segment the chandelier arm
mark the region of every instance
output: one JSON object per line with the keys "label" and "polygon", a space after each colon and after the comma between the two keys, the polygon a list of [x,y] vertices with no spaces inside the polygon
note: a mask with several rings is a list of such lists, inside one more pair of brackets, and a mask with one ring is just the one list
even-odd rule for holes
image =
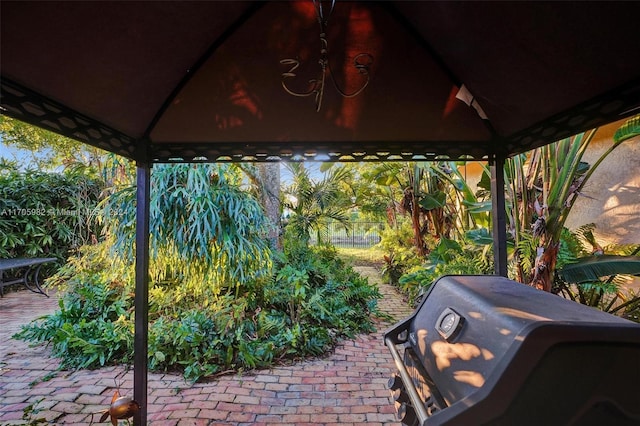
{"label": "chandelier arm", "polygon": [[366,79],[361,87],[352,93],[347,93],[339,87],[329,63],[328,46],[328,41],[326,33],[329,18],[334,10],[336,0],[331,0],[328,14],[326,18],[322,0],[312,0],[320,30],[320,57],[318,63],[320,66],[320,72],[318,78],[308,80],[311,87],[310,91],[302,92],[298,92],[291,89],[287,86],[286,79],[297,78],[296,70],[300,65],[300,61],[296,59],[284,59],[280,60],[281,65],[291,65],[289,70],[281,74],[282,78],[281,83],[285,91],[291,95],[299,97],[306,97],[315,94],[315,100],[316,112],[319,112],[321,108],[327,76],[328,73],[333,84],[340,95],[346,98],[351,98],[360,94],[368,85],[370,81],[369,69],[373,61],[373,56],[368,53],[360,53],[354,57],[353,64],[359,74],[363,75]]}
{"label": "chandelier arm", "polygon": [[[340,88],[335,78],[332,70],[330,66],[327,61],[327,65],[329,69],[329,73],[334,86],[341,96],[347,98],[351,98],[355,97],[361,93],[368,85],[370,81],[369,67],[373,61],[373,55],[366,53],[360,53],[355,56],[353,65],[357,69],[359,73],[366,77],[366,80],[360,88],[349,94]],[[358,61],[363,57],[366,58],[367,62],[362,62]]]}
{"label": "chandelier arm", "polygon": [[323,96],[324,96],[324,91],[326,75],[327,71],[328,61],[324,61],[321,58],[320,63],[322,71],[320,84],[316,93],[315,103],[316,105],[316,112],[319,112],[321,108]]}
{"label": "chandelier arm", "polygon": [[309,80],[310,85],[311,84],[315,86],[307,92],[297,92],[292,90],[287,87],[285,82],[283,80],[281,83],[284,89],[288,94],[299,97],[307,97],[313,95],[313,94],[318,92],[318,91],[315,87],[316,83],[317,85],[317,80],[313,79],[315,80]]}
{"label": "chandelier arm", "polygon": [[291,95],[299,97],[306,97],[318,92],[318,79],[310,79],[309,84],[311,85],[311,89],[306,92],[298,92],[291,89],[287,86],[285,79],[290,78],[294,78],[298,75],[294,71],[300,66],[300,62],[296,59],[284,59],[279,62],[284,65],[292,65],[288,72],[282,73],[282,79],[281,83],[285,91]]}
{"label": "chandelier arm", "polygon": [[316,15],[318,19],[322,26],[326,25],[328,21],[328,17],[330,17],[332,13],[335,6],[336,0],[331,0],[331,5],[330,7],[328,16],[326,20],[325,21],[324,15],[324,11],[322,3],[322,0],[312,0],[316,13]]}

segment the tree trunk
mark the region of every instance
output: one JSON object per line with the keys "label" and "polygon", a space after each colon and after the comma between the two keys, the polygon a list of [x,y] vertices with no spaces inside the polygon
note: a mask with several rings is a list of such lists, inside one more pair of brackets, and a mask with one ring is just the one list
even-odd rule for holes
{"label": "tree trunk", "polygon": [[268,237],[272,247],[281,248],[281,228],[280,175],[280,163],[272,162],[274,163],[258,163],[258,171],[262,185],[261,198],[261,202],[269,219],[274,225]]}
{"label": "tree trunk", "polygon": [[421,217],[420,206],[416,195],[410,188],[405,191],[405,196],[408,202],[404,201],[409,207],[412,221],[412,225],[414,232],[414,244],[418,252],[421,257],[426,257],[429,253],[424,242],[423,233],[423,227],[421,221]]}
{"label": "tree trunk", "polygon": [[530,285],[538,289],[550,292],[553,283],[553,279],[559,248],[559,243],[551,243],[546,249],[542,248],[543,252],[537,256],[534,269],[533,270],[533,276]]}

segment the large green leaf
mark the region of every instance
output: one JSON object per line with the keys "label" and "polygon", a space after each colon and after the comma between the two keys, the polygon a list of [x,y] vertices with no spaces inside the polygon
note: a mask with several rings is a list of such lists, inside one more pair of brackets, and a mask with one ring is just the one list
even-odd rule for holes
{"label": "large green leaf", "polygon": [[470,230],[465,233],[465,237],[470,241],[476,244],[481,245],[489,245],[493,244],[493,238],[489,230],[483,227],[483,228],[474,229]]}
{"label": "large green leaf", "polygon": [[487,201],[474,202],[463,200],[462,204],[463,203],[467,208],[470,213],[475,213],[492,212],[492,204],[491,200]]}
{"label": "large green leaf", "polygon": [[445,261],[443,262],[451,261],[454,256],[462,253],[462,248],[458,242],[454,240],[442,237],[438,244],[431,253],[431,259],[434,261]]}
{"label": "large green leaf", "polygon": [[605,255],[603,256],[591,256],[578,259],[578,262],[564,266],[558,273],[562,279],[569,283],[579,283],[597,280],[603,277],[620,274],[631,275],[640,275],[640,257],[634,256],[623,256]]}
{"label": "large green leaf", "polygon": [[619,143],[631,138],[635,137],[640,135],[640,115],[638,115],[626,121],[615,133],[613,138],[615,143]]}
{"label": "large green leaf", "polygon": [[420,206],[427,210],[431,210],[444,207],[446,204],[446,195],[443,191],[438,191],[433,194],[423,194],[422,198],[419,202]]}

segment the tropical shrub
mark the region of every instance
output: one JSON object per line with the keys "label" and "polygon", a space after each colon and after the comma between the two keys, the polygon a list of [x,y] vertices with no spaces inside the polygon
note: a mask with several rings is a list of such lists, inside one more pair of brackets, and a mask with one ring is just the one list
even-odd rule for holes
{"label": "tropical shrub", "polygon": [[[640,117],[634,117],[621,126],[615,134],[612,143],[591,165],[582,160],[593,139],[597,129],[582,133],[507,159],[504,170],[506,203],[506,215],[509,241],[507,242],[510,253],[509,276],[516,280],[551,292],[556,268],[561,267],[563,260],[558,257],[562,250],[564,226],[570,211],[579,196],[584,196],[583,189],[599,165],[623,142],[639,134]],[[489,168],[485,168],[478,186],[477,202],[467,203],[472,213],[491,212],[491,202],[489,198],[490,180]],[[477,241],[482,244],[492,244],[481,236]],[[467,235],[477,230],[469,229]],[[487,229],[484,234],[490,235]]]}
{"label": "tropical shrub", "polygon": [[331,221],[344,225],[348,222],[348,212],[353,204],[345,194],[342,188],[342,181],[348,178],[350,174],[350,169],[343,167],[333,167],[328,170],[319,181],[313,179],[308,169],[301,163],[288,163],[287,167],[292,177],[292,183],[284,188],[285,198],[282,205],[287,212],[286,227],[307,245],[313,231],[316,236],[316,240],[321,244],[328,239],[328,230],[327,223]]}
{"label": "tropical shrub", "polygon": [[82,168],[70,169],[60,173],[47,173],[34,170],[21,171],[14,165],[4,161],[0,166],[0,257],[5,258],[30,257],[56,257],[62,262],[82,245],[96,239],[100,234],[100,229],[92,219],[103,187],[101,180],[87,176]]}
{"label": "tropical shrub", "polygon": [[[270,276],[259,278],[245,284],[239,297],[229,294],[219,294],[190,300],[174,297],[183,290],[155,282],[150,292],[149,365],[152,371],[182,371],[186,379],[191,380],[222,372],[265,367],[290,359],[320,355],[333,347],[338,339],[373,330],[371,315],[377,312],[378,291],[337,257],[335,250],[322,247],[280,255]],[[64,368],[91,368],[132,361],[134,317],[133,312],[133,281],[131,270],[126,281],[121,280],[121,274],[108,266],[112,260],[106,243],[84,248],[84,256],[72,259],[53,279],[66,283],[68,291],[60,302],[60,310],[36,323],[26,326],[16,337],[31,341],[49,343],[55,356],[61,357]]]}
{"label": "tropical shrub", "polygon": [[388,228],[382,233],[382,240],[378,247],[385,249],[383,275],[391,284],[398,284],[399,279],[404,273],[417,268],[430,257],[430,253],[442,239],[463,241],[469,232],[480,232],[488,226],[491,204],[483,203],[485,194],[476,194],[465,178],[463,162],[439,161],[437,162],[384,163],[368,169],[361,175],[377,184],[378,192],[369,189],[369,194],[384,194],[387,199],[387,208]]}
{"label": "tropical shrub", "polygon": [[396,226],[388,226],[380,233],[381,239],[377,246],[386,253],[383,257],[384,263],[382,270],[383,278],[389,283],[396,286],[400,277],[410,268],[422,264],[423,258],[418,255],[417,250],[413,242],[413,231],[410,220],[401,216],[397,218]]}
{"label": "tropical shrub", "polygon": [[[256,277],[270,274],[271,254],[267,238],[269,224],[258,201],[240,188],[241,176],[238,169],[227,165],[207,165],[175,164],[154,166],[151,181],[150,220],[150,246],[151,252],[150,273],[152,280],[177,289],[176,297],[190,299],[237,290],[246,282]],[[131,262],[134,256],[135,238],[136,196],[135,185],[127,184],[119,188],[101,204],[102,210],[101,220],[110,239],[110,249],[113,257]]]}
{"label": "tropical shrub", "polygon": [[125,363],[132,359],[133,337],[133,295],[132,288],[122,281],[118,272],[111,267],[111,261],[104,243],[82,247],[81,254],[72,257],[49,281],[60,286],[64,285],[66,291],[64,297],[60,299],[58,311],[24,327],[16,337],[31,341],[49,343],[53,356],[61,358],[61,368],[83,368],[99,366],[121,361]]}
{"label": "tropical shrub", "polygon": [[593,232],[595,224],[587,224],[573,231],[563,230],[558,257],[558,265],[553,283],[552,292],[585,305],[594,307],[609,313],[616,314],[640,323],[640,294],[636,291],[629,289],[628,285],[633,275],[640,276],[640,259],[637,255],[640,251],[640,245],[627,245],[619,246],[615,245],[603,246],[596,241]]}
{"label": "tropical shrub", "polygon": [[461,245],[458,241],[443,238],[431,252],[427,261],[418,266],[409,269],[398,281],[398,288],[411,300],[416,300],[422,294],[428,290],[433,282],[443,275],[462,275],[491,274],[493,270],[493,265],[487,253],[472,244]]}
{"label": "tropical shrub", "polygon": [[[603,153],[591,164],[584,162],[583,158],[593,139],[597,129],[582,133],[536,149],[527,156],[521,155],[509,159],[505,165],[505,179],[507,190],[507,214],[510,228],[514,235],[516,249],[514,259],[517,268],[516,279],[546,291],[551,291],[560,248],[560,242],[566,220],[575,202],[598,167],[620,144],[639,134],[639,117],[634,117],[621,126],[613,137],[613,141]],[[535,254],[521,252],[522,243],[529,244],[527,240],[531,240],[535,246]]]}
{"label": "tropical shrub", "polygon": [[[310,249],[296,237],[285,237],[284,252],[272,254],[264,237],[267,227],[253,198],[238,189],[233,170],[220,166],[171,165],[152,175],[151,252],[149,303],[149,367],[155,371],[181,371],[188,381],[227,371],[265,367],[285,360],[320,354],[331,348],[338,338],[372,330],[371,314],[376,312],[377,291],[338,258],[334,249],[322,247]],[[50,343],[54,353],[63,358],[64,366],[90,368],[132,360],[134,273],[131,256],[134,202],[131,187],[124,187],[103,203],[105,211],[120,213],[104,223],[108,234],[104,242],[85,249],[50,280],[50,285],[63,285],[68,290],[56,313],[24,328],[17,336],[27,340]]]}

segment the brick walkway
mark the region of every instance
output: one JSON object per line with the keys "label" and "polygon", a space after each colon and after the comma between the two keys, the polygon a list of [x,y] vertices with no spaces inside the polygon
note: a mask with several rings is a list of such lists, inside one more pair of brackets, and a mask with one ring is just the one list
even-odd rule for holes
{"label": "brick walkway", "polygon": [[[148,374],[148,424],[158,426],[211,425],[372,425],[397,425],[394,408],[386,384],[394,369],[392,360],[381,336],[390,323],[378,323],[378,332],[340,342],[332,355],[325,358],[240,375],[226,376],[207,383],[187,384],[180,375]],[[25,291],[7,293],[0,303],[0,426],[22,424],[23,408],[34,403],[39,412],[32,418],[46,418],[50,424],[85,425],[98,421],[100,416],[92,414],[107,408],[118,382],[121,395],[132,395],[133,373],[121,367],[110,367],[92,371],[84,370],[55,372],[59,362],[49,357],[49,350],[44,347],[30,348],[26,343],[9,338],[25,323],[41,315],[52,312],[58,307],[56,297],[47,298]],[[381,308],[398,320],[410,314],[411,310],[392,287],[381,283],[374,268],[359,268],[372,284],[377,282],[384,297],[379,302]]]}

